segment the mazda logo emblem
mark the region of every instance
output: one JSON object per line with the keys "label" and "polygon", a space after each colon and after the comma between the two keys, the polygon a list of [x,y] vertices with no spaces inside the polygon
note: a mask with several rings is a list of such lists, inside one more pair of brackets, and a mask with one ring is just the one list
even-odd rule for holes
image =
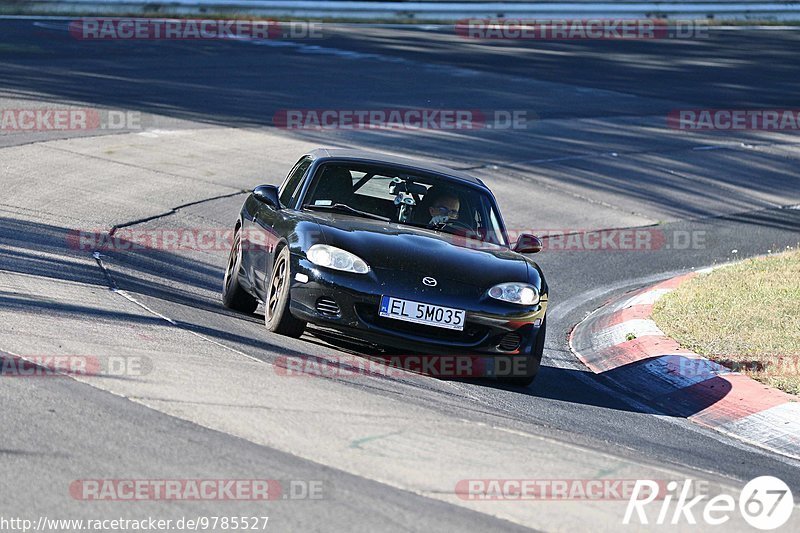
{"label": "mazda logo emblem", "polygon": [[427,286],[433,287],[437,285],[437,280],[431,277],[424,277],[422,280],[423,284]]}

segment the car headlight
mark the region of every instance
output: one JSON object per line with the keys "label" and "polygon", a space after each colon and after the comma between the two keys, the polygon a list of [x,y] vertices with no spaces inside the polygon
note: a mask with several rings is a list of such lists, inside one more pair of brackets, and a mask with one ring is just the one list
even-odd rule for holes
{"label": "car headlight", "polygon": [[311,262],[319,266],[333,269],[361,274],[365,274],[369,271],[369,267],[364,260],[353,254],[342,249],[327,245],[321,244],[315,244],[309,248],[306,255]]}
{"label": "car headlight", "polygon": [[512,303],[523,305],[534,305],[539,303],[540,298],[538,289],[531,284],[510,282],[496,285],[488,291],[488,296],[495,299]]}

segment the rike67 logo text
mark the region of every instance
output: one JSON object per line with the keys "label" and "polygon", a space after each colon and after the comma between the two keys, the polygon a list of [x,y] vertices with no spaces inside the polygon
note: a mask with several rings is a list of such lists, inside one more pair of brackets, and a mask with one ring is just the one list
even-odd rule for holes
{"label": "rike67 logo text", "polygon": [[685,524],[694,525],[698,524],[716,526],[729,522],[738,512],[750,526],[762,530],[773,530],[785,524],[791,516],[794,506],[792,492],[783,480],[770,476],[762,476],[752,480],[745,485],[737,500],[729,494],[719,494],[712,497],[704,493],[693,497],[692,480],[685,480],[681,487],[677,481],[671,481],[667,486],[668,494],[656,504],[652,505],[657,499],[659,486],[657,482],[649,480],[637,480],[623,519],[624,524],[638,523],[642,524],[671,525]]}

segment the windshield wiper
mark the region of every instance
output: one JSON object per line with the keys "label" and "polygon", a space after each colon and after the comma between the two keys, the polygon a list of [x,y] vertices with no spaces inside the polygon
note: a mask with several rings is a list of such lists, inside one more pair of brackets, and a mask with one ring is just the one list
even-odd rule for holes
{"label": "windshield wiper", "polygon": [[391,222],[391,219],[378,215],[353,208],[348,205],[340,203],[329,205],[323,205],[305,204],[302,208],[309,209],[335,210],[364,217],[387,222]]}

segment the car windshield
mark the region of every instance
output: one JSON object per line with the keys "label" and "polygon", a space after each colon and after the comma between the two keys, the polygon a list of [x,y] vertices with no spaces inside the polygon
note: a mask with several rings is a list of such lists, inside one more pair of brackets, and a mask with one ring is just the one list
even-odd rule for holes
{"label": "car windshield", "polygon": [[360,165],[351,163],[325,163],[318,168],[303,205],[307,209],[336,211],[356,216],[379,219],[401,224],[438,230],[493,244],[506,245],[494,203],[490,196],[476,188],[452,179],[420,173],[411,173],[405,169],[388,166]]}

